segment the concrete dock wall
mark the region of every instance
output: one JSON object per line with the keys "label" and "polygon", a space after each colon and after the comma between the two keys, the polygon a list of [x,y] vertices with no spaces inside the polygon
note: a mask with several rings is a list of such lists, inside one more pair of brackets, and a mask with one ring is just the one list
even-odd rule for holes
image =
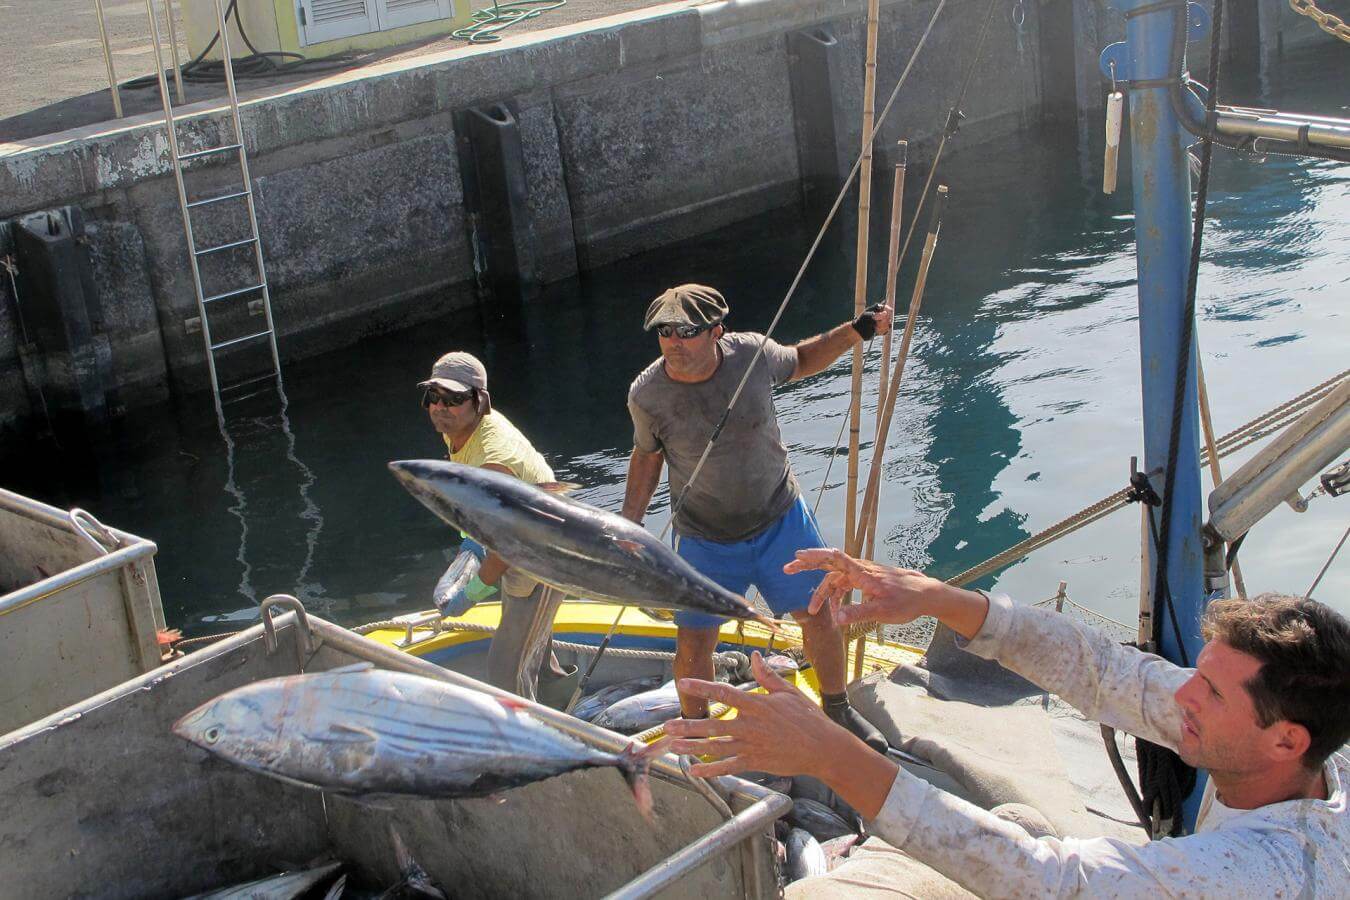
{"label": "concrete dock wall", "polygon": [[[545,283],[802,200],[801,160],[824,139],[834,143],[834,158],[851,163],[860,145],[864,0],[734,0],[669,6],[448,54],[365,68],[243,103],[242,119],[283,361],[321,352],[481,301],[490,263],[502,261],[476,204],[496,195],[480,176],[463,122],[465,111],[500,106],[516,121],[525,184],[515,195],[528,215],[513,220],[537,282]],[[0,148],[0,223],[36,211],[76,206],[82,215],[94,296],[87,298],[99,340],[106,340],[118,404],[145,403],[205,387],[205,362],[188,256],[161,118],[146,116]],[[969,145],[1041,121],[1046,77],[1039,4],[1027,0],[1014,17],[1000,4],[966,103],[960,142]],[[896,139],[908,138],[914,162],[930,152],[975,46],[985,0],[950,0],[877,142],[879,166]],[[0,274],[0,428],[38,414],[43,371],[70,366],[23,334],[24,273],[19,272],[17,299],[4,271]],[[880,108],[936,5],[935,0],[883,0],[878,85]],[[789,36],[808,28],[832,40],[834,130],[803,114],[801,61],[789,51]],[[201,103],[178,128],[183,153],[229,142],[227,112]],[[189,163],[188,193],[201,196],[237,187],[232,156]],[[196,219],[199,247],[237,239],[245,221],[219,205]],[[203,276],[219,289],[248,284],[247,254],[213,256]],[[12,229],[0,224],[0,257],[12,254]]]}

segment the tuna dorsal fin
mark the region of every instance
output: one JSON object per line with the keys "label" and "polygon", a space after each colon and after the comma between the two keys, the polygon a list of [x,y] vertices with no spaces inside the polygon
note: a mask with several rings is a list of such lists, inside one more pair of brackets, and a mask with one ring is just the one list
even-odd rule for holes
{"label": "tuna dorsal fin", "polygon": [[535,484],[536,487],[551,494],[564,495],[579,489],[582,486],[576,483],[552,481]]}
{"label": "tuna dorsal fin", "polygon": [[328,670],[323,674],[347,674],[367,671],[375,668],[373,663],[366,661],[362,661],[339,667]]}
{"label": "tuna dorsal fin", "polygon": [[370,730],[357,726],[353,726],[341,723],[330,724],[329,730],[335,739],[355,743],[374,742],[378,740],[378,736]]}

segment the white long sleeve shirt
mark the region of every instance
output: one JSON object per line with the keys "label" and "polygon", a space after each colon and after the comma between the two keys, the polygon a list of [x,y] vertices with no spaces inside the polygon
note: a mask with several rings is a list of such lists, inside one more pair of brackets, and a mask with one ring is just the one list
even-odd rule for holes
{"label": "white long sleeve shirt", "polygon": [[[1136,846],[1111,838],[1033,838],[1020,829],[901,770],[870,830],[877,836],[982,897],[1021,898],[1097,896],[1123,898],[1350,898],[1350,816],[1347,812],[1350,760],[1337,753],[1325,765],[1328,800],[1289,800],[1250,810],[1233,810],[1220,803],[1209,783],[1195,834]],[[996,661],[1075,706],[1089,718],[1174,750],[1181,732],[1181,713],[1172,695],[1193,673],[1156,656],[1120,645],[1091,628],[1056,612],[1011,604],[1006,598],[994,597],[982,629],[964,649]]]}

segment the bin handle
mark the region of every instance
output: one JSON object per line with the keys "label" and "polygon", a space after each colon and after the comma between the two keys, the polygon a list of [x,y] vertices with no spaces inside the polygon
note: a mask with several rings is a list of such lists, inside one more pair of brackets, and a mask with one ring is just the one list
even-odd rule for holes
{"label": "bin handle", "polygon": [[264,629],[264,645],[269,656],[276,651],[278,644],[275,628],[274,610],[279,607],[292,611],[295,615],[296,639],[295,643],[299,668],[303,672],[305,664],[312,653],[312,634],[304,605],[295,597],[290,595],[276,594],[265,599],[260,606],[260,612]]}
{"label": "bin handle", "polygon": [[123,542],[108,528],[99,521],[94,515],[79,507],[68,510],[67,517],[74,530],[102,556],[122,547]]}

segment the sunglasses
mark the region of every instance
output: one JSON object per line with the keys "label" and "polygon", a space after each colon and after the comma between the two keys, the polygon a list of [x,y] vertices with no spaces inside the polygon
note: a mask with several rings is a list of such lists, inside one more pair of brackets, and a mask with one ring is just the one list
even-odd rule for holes
{"label": "sunglasses", "polygon": [[685,325],[663,324],[656,326],[654,330],[659,337],[664,338],[677,337],[683,339],[691,339],[712,328],[718,323],[699,325],[691,324]]}
{"label": "sunglasses", "polygon": [[443,391],[428,387],[423,390],[421,401],[423,408],[429,408],[434,404],[438,404],[451,407],[458,406],[472,399],[473,394],[472,390],[460,392]]}

